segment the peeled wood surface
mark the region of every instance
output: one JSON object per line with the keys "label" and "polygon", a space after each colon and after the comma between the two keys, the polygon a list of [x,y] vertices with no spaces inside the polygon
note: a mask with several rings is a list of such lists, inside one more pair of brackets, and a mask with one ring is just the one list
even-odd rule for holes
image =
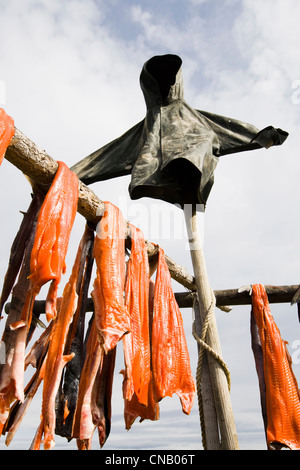
{"label": "peeled wood surface", "polygon": [[[29,139],[17,129],[15,129],[15,134],[13,139],[6,152],[5,157],[10,162],[19,169],[38,185],[47,191],[51,184],[58,167],[58,163],[43,150],[39,148]],[[96,224],[103,213],[104,207],[103,202],[94,194],[95,193],[80,181],[79,189],[78,212],[82,215],[89,221]]]}
{"label": "peeled wood surface", "polygon": [[[214,292],[216,299],[216,303],[217,307],[228,306],[247,305],[251,305],[252,299],[248,292],[239,293],[237,289],[229,289],[227,290],[215,290]],[[295,293],[298,289],[300,285],[282,286],[277,286],[265,285],[265,288],[268,295],[269,303],[290,303],[292,300]],[[178,292],[174,294],[180,308],[193,308],[194,292]],[[37,300],[34,305],[34,311],[37,313],[45,313],[45,301],[41,300]],[[93,311],[93,302],[91,298],[88,298],[87,311]],[[9,311],[10,303],[6,303],[5,311]]]}
{"label": "peeled wood surface", "polygon": [[[50,186],[58,167],[58,163],[43,150],[36,146],[32,141],[16,128],[14,137],[6,152],[5,158],[40,186],[45,188],[45,192]],[[79,186],[79,191],[78,212],[90,222],[94,224],[98,222],[104,211],[104,204],[95,194],[90,188],[80,181]],[[239,293],[237,288],[227,290],[215,290],[217,306],[232,305],[246,305],[251,303],[251,297],[248,292]],[[195,279],[186,269],[165,255],[166,259],[172,278],[191,291],[196,291]],[[294,295],[299,287],[299,285],[292,285],[290,286],[265,286],[269,299],[269,303],[274,303],[291,302]],[[191,294],[189,292],[176,294],[179,303],[182,308],[191,307],[193,299]],[[147,251],[150,258],[154,258],[158,251],[157,247],[150,242],[146,242]]]}
{"label": "peeled wood surface", "polygon": [[[58,167],[58,163],[52,157],[48,155],[46,151],[41,149],[20,131],[16,127],[14,137],[5,154],[6,159],[20,170],[36,184],[47,191],[51,184]],[[79,188],[78,211],[87,221],[93,224],[97,224],[104,212],[104,203],[95,194],[92,190],[79,180]],[[166,256],[166,260],[172,277],[184,286],[191,290],[195,290],[194,278],[181,266]],[[158,252],[158,247],[149,242],[146,242],[147,251],[150,258],[154,257]]]}

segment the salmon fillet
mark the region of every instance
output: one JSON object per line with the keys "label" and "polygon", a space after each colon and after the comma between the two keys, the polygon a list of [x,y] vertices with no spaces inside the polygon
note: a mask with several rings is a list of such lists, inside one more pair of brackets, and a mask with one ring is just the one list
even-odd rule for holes
{"label": "salmon fillet", "polygon": [[192,407],[195,395],[195,383],[191,371],[189,354],[186,341],[181,314],[172,289],[170,273],[164,255],[164,250],[159,248],[158,263],[155,285],[154,302],[154,314],[152,328],[152,364],[154,380],[154,384],[156,400],[158,401],[167,396],[172,396],[175,392],[179,397],[181,402],[183,413],[189,414]]}
{"label": "salmon fillet", "polygon": [[78,274],[76,290],[78,297],[77,307],[73,317],[72,323],[70,326],[65,347],[65,354],[75,353],[74,358],[66,364],[63,377],[60,386],[56,400],[56,434],[66,437],[68,440],[72,439],[72,430],[77,400],[80,377],[85,357],[84,337],[85,335],[85,324],[89,287],[92,271],[94,261],[92,257],[94,238],[94,231],[89,228],[87,223],[85,229],[81,242],[82,244],[82,252]]}
{"label": "salmon fillet", "polygon": [[[68,361],[74,357],[74,352],[65,356],[64,351],[69,330],[77,305],[78,296],[76,292],[76,288],[80,266],[81,256],[83,245],[80,243],[70,278],[64,289],[62,298],[60,308],[51,328],[48,351],[46,358],[43,389],[41,422],[38,437],[44,436],[44,450],[51,449],[55,444],[54,438],[56,421],[55,402],[61,379],[63,370]],[[39,440],[33,442],[32,449],[38,449],[40,445]]]}
{"label": "salmon fillet", "polygon": [[[155,398],[153,375],[150,371],[150,379],[148,385],[148,393],[147,406],[143,405],[139,402],[138,398],[135,393],[130,400],[124,399],[124,412],[125,426],[126,430],[129,430],[136,419],[140,417],[140,423],[146,419],[154,421],[159,419],[159,405]],[[123,397],[125,393],[126,379],[124,377],[123,386]],[[123,370],[121,372],[124,376],[126,371]]]}
{"label": "salmon fillet", "polygon": [[256,283],[252,288],[252,311],[259,333],[263,359],[263,366],[265,389],[266,411],[267,431],[266,429],[267,444],[269,449],[277,449],[285,446],[291,449],[300,449],[300,404],[298,392],[298,385],[291,367],[291,361],[284,342],[281,337],[280,332],[272,316],[270,309],[266,292],[264,286]]}
{"label": "salmon fillet", "polygon": [[104,354],[102,363],[98,370],[93,389],[91,400],[92,408],[91,407],[92,415],[92,419],[94,424],[98,430],[99,443],[101,448],[103,447],[110,433],[111,425],[111,409],[112,389],[117,347],[116,347]]}
{"label": "salmon fillet", "polygon": [[7,115],[4,109],[0,108],[0,166],[2,162],[5,155],[6,150],[11,141],[13,137],[15,132],[14,121],[11,117]]}
{"label": "salmon fillet", "polygon": [[125,303],[124,295],[125,283],[125,222],[119,209],[109,202],[105,202],[105,212],[98,225],[94,245],[94,256],[96,263],[97,271],[94,283],[94,289],[91,294],[94,302],[95,312],[95,319],[100,341],[106,352],[114,348],[120,339],[129,331],[130,327],[128,312]]}
{"label": "salmon fillet", "polygon": [[38,222],[31,260],[31,273],[30,278],[34,294],[39,292],[42,286],[52,280],[46,301],[46,313],[48,322],[56,316],[56,303],[57,291],[62,275],[66,271],[65,259],[68,247],[71,230],[76,216],[78,199],[78,177],[62,162],[58,162],[59,166],[52,184],[45,198],[39,214]]}
{"label": "salmon fillet", "polygon": [[126,378],[124,390],[125,394],[124,398],[130,400],[134,392],[140,404],[147,406],[148,402],[148,387],[150,379],[150,348],[149,325],[149,265],[143,232],[129,223],[131,234],[131,252],[127,267],[125,294],[125,300],[130,319],[130,333],[123,337],[123,344],[125,363],[125,370]]}

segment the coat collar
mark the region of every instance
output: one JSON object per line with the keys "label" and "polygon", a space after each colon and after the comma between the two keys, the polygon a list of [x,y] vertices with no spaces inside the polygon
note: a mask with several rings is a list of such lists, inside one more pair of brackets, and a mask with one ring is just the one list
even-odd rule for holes
{"label": "coat collar", "polygon": [[148,109],[154,106],[166,105],[177,100],[183,99],[183,83],[181,66],[183,62],[179,56],[171,54],[166,54],[168,55],[155,56],[148,60],[143,66],[140,77],[140,83],[145,99],[146,105]]}

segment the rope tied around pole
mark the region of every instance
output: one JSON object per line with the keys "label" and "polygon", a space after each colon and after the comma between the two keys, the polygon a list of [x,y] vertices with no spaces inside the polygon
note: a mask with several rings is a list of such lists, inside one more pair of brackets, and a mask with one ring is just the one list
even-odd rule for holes
{"label": "rope tied around pole", "polygon": [[227,380],[229,392],[231,387],[231,381],[230,372],[228,367],[220,355],[212,348],[205,342],[208,327],[211,319],[214,314],[216,303],[216,299],[213,291],[211,288],[211,298],[212,298],[210,306],[207,311],[204,322],[202,328],[201,337],[197,334],[196,329],[195,322],[193,322],[192,329],[192,333],[199,346],[198,359],[196,373],[196,382],[198,401],[199,412],[203,446],[205,450],[207,449],[206,442],[206,438],[205,425],[203,403],[202,399],[201,376],[203,359],[205,351],[213,356],[214,358],[219,364],[223,370]]}

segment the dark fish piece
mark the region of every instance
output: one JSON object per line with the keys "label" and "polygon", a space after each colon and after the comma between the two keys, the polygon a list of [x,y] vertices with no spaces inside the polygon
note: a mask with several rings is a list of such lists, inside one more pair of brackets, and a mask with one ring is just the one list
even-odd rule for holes
{"label": "dark fish piece", "polygon": [[263,352],[262,350],[259,332],[254,316],[252,309],[251,312],[250,322],[251,340],[251,345],[254,357],[255,365],[259,384],[260,396],[262,415],[264,426],[266,437],[267,435],[267,420],[266,397],[266,388],[264,370]]}
{"label": "dark fish piece", "polygon": [[90,449],[92,437],[95,429],[95,424],[93,423],[92,410],[92,401],[91,399],[96,378],[103,359],[104,352],[102,347],[99,342],[99,338],[96,325],[95,318],[93,317],[86,347],[86,356],[80,379],[77,404],[75,413],[73,431],[73,436],[77,441],[77,445],[79,450]]}
{"label": "dark fish piece", "polygon": [[14,322],[19,321],[24,307],[30,282],[28,278],[30,271],[30,262],[31,252],[34,241],[38,210],[38,205],[41,201],[37,195],[35,210],[30,217],[31,230],[26,236],[27,239],[25,251],[23,255],[22,265],[17,282],[12,291],[12,297],[10,309],[8,314],[2,339],[5,344],[6,352],[6,363],[0,365],[0,431],[2,431],[10,411],[10,406],[13,402],[16,399],[22,402],[24,399],[23,382],[25,349],[27,340],[28,332],[26,327],[16,330],[11,330],[10,325]]}
{"label": "dark fish piece", "polygon": [[[66,364],[65,371],[56,400],[56,426],[55,433],[70,440],[72,439],[72,432],[73,422],[77,401],[79,382],[85,356],[84,343],[84,336],[85,320],[88,296],[88,292],[93,264],[93,259],[92,255],[93,251],[94,233],[87,225],[82,240],[82,253],[76,289],[78,296],[78,305],[69,331],[65,349],[65,354],[75,354],[73,359]],[[67,416],[64,415],[67,410]]]}
{"label": "dark fish piece", "polygon": [[113,377],[115,365],[116,351],[116,347],[104,355],[102,363],[99,368],[98,371],[93,388],[91,400],[92,404],[92,416],[93,424],[97,427],[98,431],[100,447],[103,447],[110,433],[111,425],[111,402],[113,381]]}
{"label": "dark fish piece", "polygon": [[267,431],[267,445],[269,450],[276,450],[284,448],[288,448],[294,450],[300,449],[300,406],[299,393],[297,381],[291,366],[291,359],[287,351],[286,343],[283,339],[271,313],[267,294],[263,285],[255,283],[252,287],[252,309],[258,329],[260,338],[263,355],[264,374],[266,389]]}
{"label": "dark fish piece", "polygon": [[16,279],[21,267],[25,251],[30,235],[36,227],[36,221],[38,213],[43,201],[43,197],[40,192],[35,192],[33,196],[27,212],[23,214],[23,218],[16,236],[11,247],[10,255],[7,269],[4,280],[0,301],[0,315],[4,305],[8,298],[15,283]]}

